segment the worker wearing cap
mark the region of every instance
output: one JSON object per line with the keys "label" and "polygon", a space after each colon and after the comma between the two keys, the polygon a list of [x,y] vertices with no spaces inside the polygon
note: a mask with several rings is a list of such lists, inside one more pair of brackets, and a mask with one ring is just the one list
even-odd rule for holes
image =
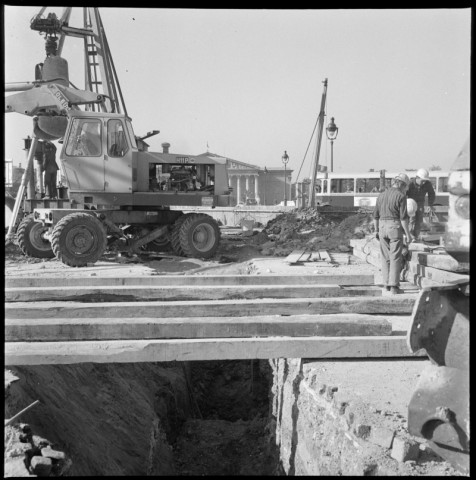
{"label": "worker wearing cap", "polygon": [[414,216],[410,218],[409,226],[411,232],[415,238],[418,238],[420,234],[425,206],[425,196],[428,195],[428,210],[432,210],[435,199],[435,192],[432,184],[429,178],[429,171],[421,167],[417,172],[415,180],[411,182],[407,191],[407,197],[413,199],[417,204],[417,210]]}
{"label": "worker wearing cap", "polygon": [[373,215],[376,237],[380,241],[380,246],[383,283],[386,290],[391,294],[397,294],[403,292],[399,289],[401,268],[403,267],[403,248],[404,244],[403,237],[404,232],[408,243],[413,240],[408,225],[407,198],[405,193],[410,181],[407,175],[403,173],[399,173],[392,181],[392,186],[378,195]]}

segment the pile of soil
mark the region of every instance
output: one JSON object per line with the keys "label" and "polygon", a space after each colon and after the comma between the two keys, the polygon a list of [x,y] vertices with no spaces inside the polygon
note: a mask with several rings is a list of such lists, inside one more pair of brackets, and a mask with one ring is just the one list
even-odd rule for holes
{"label": "pile of soil", "polygon": [[353,238],[362,238],[373,232],[373,221],[371,213],[328,212],[318,211],[313,208],[304,208],[281,214],[269,222],[263,230],[251,238],[249,242],[260,246],[261,255],[287,256],[294,250],[315,250],[324,249],[329,251],[350,252],[349,240]]}

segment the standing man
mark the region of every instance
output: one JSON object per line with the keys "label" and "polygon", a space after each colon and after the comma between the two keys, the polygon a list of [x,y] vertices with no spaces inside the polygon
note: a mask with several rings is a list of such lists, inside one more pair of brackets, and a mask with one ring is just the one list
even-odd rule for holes
{"label": "standing man", "polygon": [[45,189],[46,193],[45,198],[53,199],[57,198],[57,190],[56,186],[57,182],[57,172],[59,168],[55,160],[57,147],[54,144],[48,141],[45,141],[44,150],[44,159],[43,163],[44,171],[44,179]]}
{"label": "standing man", "polygon": [[429,171],[421,167],[417,172],[415,180],[410,183],[407,193],[408,198],[415,200],[417,204],[417,209],[414,216],[410,218],[409,228],[415,238],[418,238],[420,234],[424,211],[425,197],[428,193],[428,213],[432,209],[435,199],[435,192],[432,184],[429,178]]}
{"label": "standing man", "polygon": [[399,173],[392,181],[392,186],[383,192],[378,196],[374,210],[374,223],[376,234],[376,238],[379,239],[381,256],[382,273],[385,290],[394,295],[402,292],[399,287],[400,281],[400,275],[403,264],[403,233],[405,233],[408,244],[413,240],[408,226],[407,199],[405,193],[410,181],[407,175],[403,173]]}

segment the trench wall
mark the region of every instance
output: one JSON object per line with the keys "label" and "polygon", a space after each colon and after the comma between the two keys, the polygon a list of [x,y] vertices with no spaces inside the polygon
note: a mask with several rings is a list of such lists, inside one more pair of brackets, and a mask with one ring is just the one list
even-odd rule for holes
{"label": "trench wall", "polygon": [[[331,376],[336,372],[323,363],[303,363],[301,359],[276,359],[270,361],[274,379],[271,394],[271,416],[275,421],[275,442],[279,450],[281,467],[285,475],[365,476],[370,475],[449,475],[452,470],[449,465],[430,451],[414,437],[408,434],[402,424],[407,415],[401,414],[387,416],[387,412],[373,409],[365,399],[353,394],[346,385],[356,380],[356,371],[352,371],[349,363],[348,376]],[[401,382],[409,385],[400,391],[399,403],[405,403],[412,390],[414,381],[424,362],[413,362],[403,368],[408,379]],[[375,392],[379,391],[379,383],[385,383],[378,378],[370,388],[371,381],[365,380],[365,386]],[[382,390],[381,395],[385,406],[391,404],[390,392]],[[366,365],[355,365],[356,369],[366,370]],[[327,378],[319,373],[328,369]],[[388,378],[386,383],[392,383],[392,379]]]}

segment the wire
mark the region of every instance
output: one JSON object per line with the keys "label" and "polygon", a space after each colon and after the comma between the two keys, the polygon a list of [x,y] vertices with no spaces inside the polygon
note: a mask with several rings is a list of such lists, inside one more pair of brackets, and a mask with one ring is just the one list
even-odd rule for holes
{"label": "wire", "polygon": [[313,137],[318,123],[319,118],[319,114],[317,118],[315,124],[305,153],[303,159],[298,173],[296,179],[296,183],[298,182],[299,176],[303,165]]}

